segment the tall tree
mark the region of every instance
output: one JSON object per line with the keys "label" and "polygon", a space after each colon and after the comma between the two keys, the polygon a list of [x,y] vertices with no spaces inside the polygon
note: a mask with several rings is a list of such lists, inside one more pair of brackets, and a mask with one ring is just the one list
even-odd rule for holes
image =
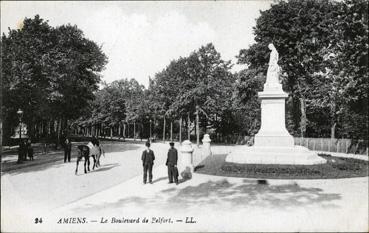
{"label": "tall tree", "polygon": [[[354,113],[354,109],[349,110],[345,108],[355,108],[361,116],[366,116],[367,108],[356,107],[366,105],[368,88],[367,83],[367,68],[364,64],[367,59],[368,35],[367,18],[367,1],[352,1],[338,2],[326,0],[318,1],[311,0],[303,1],[291,0],[293,1],[281,1],[274,5],[268,10],[262,12],[254,29],[256,43],[248,49],[241,50],[239,56],[239,62],[247,65],[252,69],[262,68],[266,72],[269,53],[267,49],[268,43],[273,43],[281,55],[279,63],[283,72],[282,80],[284,88],[290,95],[287,106],[289,129],[294,135],[301,134],[318,135],[322,136],[327,135],[335,136],[336,127],[342,125],[343,113],[349,111]],[[339,131],[342,136],[342,126]],[[300,109],[298,114],[296,108]],[[291,118],[293,123],[291,127]]]}
{"label": "tall tree", "polygon": [[24,110],[24,120],[29,127],[31,136],[34,136],[33,127],[43,121],[49,121],[53,126],[54,120],[58,120],[58,128],[61,129],[60,122],[66,127],[67,120],[77,118],[86,108],[93,97],[93,93],[97,88],[97,84],[100,80],[99,72],[103,69],[107,61],[106,57],[99,46],[84,37],[83,32],[75,26],[68,25],[55,28],[49,26],[47,22],[37,15],[33,19],[25,18],[22,28],[15,30],[10,28],[7,35],[3,33],[1,45],[3,88],[4,102],[3,106],[4,120],[4,139],[8,139],[12,130],[16,123],[16,112],[19,107]]}
{"label": "tall tree", "polygon": [[182,57],[171,62],[166,69],[156,75],[149,88],[152,94],[153,104],[161,115],[174,119],[178,119],[181,117],[186,120],[188,127],[190,123],[188,119],[194,119],[194,114],[196,110],[196,106],[198,106],[201,123],[204,132],[207,127],[211,127],[220,126],[219,122],[230,114],[224,114],[229,110],[231,105],[232,89],[235,78],[230,72],[231,66],[230,62],[222,60],[220,54],[212,44],[208,44],[191,53],[188,57]]}

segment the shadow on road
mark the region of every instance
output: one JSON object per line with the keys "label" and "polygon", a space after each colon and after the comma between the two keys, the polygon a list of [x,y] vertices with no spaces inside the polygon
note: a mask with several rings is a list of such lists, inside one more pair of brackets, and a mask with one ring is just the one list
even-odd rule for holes
{"label": "shadow on road", "polygon": [[241,185],[229,183],[227,179],[215,182],[213,181],[209,181],[196,186],[188,186],[176,193],[168,199],[168,203],[173,203],[179,207],[183,208],[202,204],[215,204],[218,202],[226,202],[232,206],[240,206],[249,207],[251,206],[284,209],[285,208],[311,205],[316,204],[322,205],[327,204],[332,201],[340,199],[340,195],[332,193],[324,193],[322,189],[316,188],[307,188],[301,187],[297,184],[273,185],[261,184],[254,180],[247,180],[245,179]]}
{"label": "shadow on road", "polygon": [[122,166],[118,163],[113,163],[109,164],[105,164],[97,168],[94,168],[96,169],[91,172],[100,172],[109,170],[115,167]]}
{"label": "shadow on road", "polygon": [[153,181],[152,183],[154,184],[160,181],[168,179],[169,178],[165,176],[165,177],[158,178],[154,180]]}
{"label": "shadow on road", "polygon": [[209,205],[218,208],[218,206],[228,206],[228,209],[233,207],[242,208],[255,207],[275,209],[282,209],[300,207],[304,207],[314,205],[327,208],[337,208],[333,201],[341,199],[340,194],[332,193],[327,193],[319,188],[308,188],[302,187],[297,184],[269,185],[267,183],[260,184],[255,180],[244,180],[241,184],[231,183],[226,179],[218,181],[210,181],[202,183],[196,186],[188,186],[182,189],[179,187],[169,187],[153,197],[148,198],[144,198],[137,196],[133,196],[121,199],[112,203],[105,203],[102,205],[91,205],[74,209],[82,212],[100,209],[115,209],[124,208],[130,205],[153,209],[159,208],[164,209],[174,209],[172,208],[186,209],[195,206]]}

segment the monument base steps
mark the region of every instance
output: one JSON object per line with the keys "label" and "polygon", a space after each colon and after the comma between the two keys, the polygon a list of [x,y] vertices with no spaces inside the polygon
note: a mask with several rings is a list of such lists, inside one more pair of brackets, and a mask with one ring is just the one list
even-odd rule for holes
{"label": "monument base steps", "polygon": [[326,160],[315,153],[302,146],[285,147],[275,146],[261,146],[263,147],[255,146],[241,146],[235,150],[230,153],[226,158],[226,162],[245,164],[269,164],[292,165],[313,165],[326,163]]}

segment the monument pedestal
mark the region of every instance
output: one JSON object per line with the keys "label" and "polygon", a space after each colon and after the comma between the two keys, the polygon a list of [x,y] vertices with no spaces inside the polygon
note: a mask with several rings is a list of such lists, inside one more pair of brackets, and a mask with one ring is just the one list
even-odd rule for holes
{"label": "monument pedestal", "polygon": [[280,89],[278,88],[273,89],[266,87],[264,87],[270,89],[263,92],[259,92],[259,99],[261,99],[261,127],[258,133],[255,135],[254,146],[263,147],[265,146],[270,147],[294,147],[294,140],[287,130],[285,126],[285,99],[289,96]]}
{"label": "monument pedestal", "polygon": [[282,89],[282,85],[279,83],[273,82],[275,83],[266,83],[264,86],[264,91],[258,93],[261,104],[261,127],[259,131],[255,136],[254,143],[254,147],[242,146],[231,152],[226,158],[226,162],[256,164],[279,164],[302,165],[306,165],[321,164],[326,162],[326,160],[320,157],[315,153],[304,147],[294,145],[294,140],[285,127],[285,100],[288,96]]}

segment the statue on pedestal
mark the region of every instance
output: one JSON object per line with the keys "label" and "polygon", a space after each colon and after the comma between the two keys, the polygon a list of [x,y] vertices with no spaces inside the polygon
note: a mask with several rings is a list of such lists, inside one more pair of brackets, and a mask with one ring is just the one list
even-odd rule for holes
{"label": "statue on pedestal", "polygon": [[228,154],[225,162],[247,164],[278,164],[301,165],[309,165],[326,163],[325,159],[318,156],[316,152],[309,151],[308,148],[294,145],[294,138],[290,134],[286,128],[285,119],[285,100],[289,95],[282,90],[282,86],[279,81],[279,75],[281,70],[278,64],[278,52],[272,43],[267,47],[271,50],[269,64],[266,81],[262,92],[257,92],[261,103],[261,123],[259,131],[254,138],[254,145],[237,147]]}

